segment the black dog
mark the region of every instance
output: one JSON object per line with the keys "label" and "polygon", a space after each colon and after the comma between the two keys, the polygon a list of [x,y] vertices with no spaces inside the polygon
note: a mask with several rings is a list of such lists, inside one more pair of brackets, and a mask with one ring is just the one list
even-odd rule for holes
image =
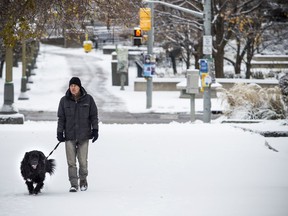
{"label": "black dog", "polygon": [[[29,194],[38,194],[43,187],[45,178],[46,172],[50,174],[51,176],[54,172],[55,168],[55,160],[53,159],[47,159],[43,153],[44,152],[33,150],[35,151],[26,152],[24,157],[21,163],[21,168],[20,166],[22,176],[26,182],[25,182],[28,188]],[[35,188],[34,189],[34,184],[36,184]]]}

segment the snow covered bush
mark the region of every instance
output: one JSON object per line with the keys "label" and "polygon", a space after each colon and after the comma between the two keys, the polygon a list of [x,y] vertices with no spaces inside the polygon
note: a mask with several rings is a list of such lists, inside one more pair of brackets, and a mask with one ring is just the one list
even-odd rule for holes
{"label": "snow covered bush", "polygon": [[252,78],[257,79],[264,79],[264,73],[263,75],[262,71],[256,71],[251,73]]}
{"label": "snow covered bush", "polygon": [[268,120],[277,119],[285,119],[285,110],[283,102],[281,98],[281,92],[279,87],[270,88],[266,89],[256,84],[242,84],[235,84],[231,89],[227,90],[222,88],[220,89],[222,101],[227,105],[224,113],[227,117],[231,118],[246,119],[270,119]]}
{"label": "snow covered bush", "polygon": [[279,79],[279,86],[281,90],[283,100],[286,106],[287,109],[288,107],[288,73],[284,75]]}

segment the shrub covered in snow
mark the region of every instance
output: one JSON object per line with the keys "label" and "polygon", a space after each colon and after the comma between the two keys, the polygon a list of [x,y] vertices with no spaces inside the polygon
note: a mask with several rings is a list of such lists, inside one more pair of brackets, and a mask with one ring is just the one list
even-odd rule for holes
{"label": "shrub covered in snow", "polygon": [[226,108],[224,114],[230,118],[249,119],[265,119],[269,120],[276,119],[285,119],[285,111],[284,104],[281,98],[281,92],[279,87],[270,88],[266,89],[256,84],[242,84],[235,84],[232,88],[228,90],[224,89],[220,89],[222,93],[221,96],[222,101],[226,103]]}
{"label": "shrub covered in snow", "polygon": [[279,84],[281,91],[283,100],[286,106],[287,109],[288,106],[288,73],[284,75],[279,79]]}

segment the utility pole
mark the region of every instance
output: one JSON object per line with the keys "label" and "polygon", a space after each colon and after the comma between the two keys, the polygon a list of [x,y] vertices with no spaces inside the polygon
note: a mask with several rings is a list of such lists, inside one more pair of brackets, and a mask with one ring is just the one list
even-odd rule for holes
{"label": "utility pole", "polygon": [[[151,10],[151,29],[152,30],[148,31],[148,44],[147,49],[148,55],[152,56],[153,54],[154,35],[154,3],[149,1],[148,6]],[[146,78],[147,82],[146,91],[146,108],[148,109],[152,107],[152,100],[153,84],[153,80],[152,76]]]}
{"label": "utility pole", "polygon": [[[207,86],[209,87],[204,87],[203,104],[203,109],[204,107],[203,114],[203,122],[206,123],[210,123],[211,121],[211,85]],[[211,0],[204,0],[204,35],[207,36],[211,36]],[[203,53],[205,54],[204,58],[207,59],[209,71],[210,75],[211,73],[211,67],[212,51],[212,47],[207,53]],[[211,38],[211,48],[212,46],[212,36]],[[203,43],[204,45],[204,40]]]}

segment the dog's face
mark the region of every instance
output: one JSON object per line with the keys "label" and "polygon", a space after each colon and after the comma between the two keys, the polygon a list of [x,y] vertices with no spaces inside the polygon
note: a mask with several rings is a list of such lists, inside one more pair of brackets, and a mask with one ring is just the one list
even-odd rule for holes
{"label": "dog's face", "polygon": [[29,162],[30,166],[34,169],[37,169],[37,167],[39,163],[39,155],[34,153],[33,153],[29,155]]}
{"label": "dog's face", "polygon": [[38,152],[40,151],[30,151],[32,152],[26,153],[27,155],[26,154],[28,164],[34,169],[38,169],[37,168],[41,162],[45,160],[45,156],[42,154]]}

